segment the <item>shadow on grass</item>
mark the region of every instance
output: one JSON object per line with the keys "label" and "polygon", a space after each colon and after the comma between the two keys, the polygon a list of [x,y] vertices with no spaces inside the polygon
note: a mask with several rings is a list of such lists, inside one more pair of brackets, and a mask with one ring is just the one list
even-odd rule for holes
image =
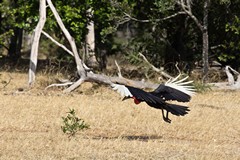
{"label": "shadow on grass", "polygon": [[209,108],[219,110],[225,109],[217,106],[205,104],[197,104],[197,106],[204,108]]}
{"label": "shadow on grass", "polygon": [[152,135],[122,135],[117,137],[105,136],[95,136],[91,138],[96,140],[105,139],[124,139],[130,141],[144,141],[146,142],[150,140],[156,140],[164,138],[162,136]]}

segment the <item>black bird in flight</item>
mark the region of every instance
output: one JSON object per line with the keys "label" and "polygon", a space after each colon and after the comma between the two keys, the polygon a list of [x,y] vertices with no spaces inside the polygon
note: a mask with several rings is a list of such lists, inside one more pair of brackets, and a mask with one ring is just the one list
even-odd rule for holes
{"label": "black bird in flight", "polygon": [[[168,103],[165,101],[174,100],[175,100],[179,102],[189,102],[191,98],[191,97],[195,92],[195,90],[191,84],[194,81],[190,81],[184,82],[188,77],[182,78],[184,79],[178,80],[180,76],[180,75],[175,78],[168,81],[164,84],[160,84],[155,90],[151,92],[147,92],[140,89],[129,86],[118,84],[112,84],[113,90],[115,90],[119,93],[120,93],[123,98],[124,96],[123,100],[131,98],[133,99],[135,104],[138,104],[142,102],[146,102],[149,106],[157,109],[161,109],[162,111],[163,120],[166,122],[171,123],[171,121],[168,117],[169,112],[177,116],[183,116],[187,114],[189,110],[187,106],[185,106],[174,104]],[[166,117],[164,114],[164,110],[166,110]]]}

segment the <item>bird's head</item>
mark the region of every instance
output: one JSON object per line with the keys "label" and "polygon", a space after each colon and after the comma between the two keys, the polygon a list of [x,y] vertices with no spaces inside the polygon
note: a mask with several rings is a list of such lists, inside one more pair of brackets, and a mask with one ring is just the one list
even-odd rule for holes
{"label": "bird's head", "polygon": [[137,104],[141,103],[141,101],[137,99],[137,98],[133,96],[132,98],[134,99],[134,103]]}
{"label": "bird's head", "polygon": [[133,98],[129,96],[125,96],[122,100],[123,101],[131,98]]}
{"label": "bird's head", "polygon": [[123,101],[131,98],[134,99],[134,103],[137,104],[141,103],[142,102],[135,97],[133,95],[132,97],[128,96],[129,97],[125,97],[121,100]]}

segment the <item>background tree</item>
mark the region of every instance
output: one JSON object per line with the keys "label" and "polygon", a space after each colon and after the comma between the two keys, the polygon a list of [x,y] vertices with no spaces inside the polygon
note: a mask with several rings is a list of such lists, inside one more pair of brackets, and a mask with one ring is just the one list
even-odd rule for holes
{"label": "background tree", "polygon": [[36,17],[37,13],[35,12],[35,8],[37,7],[36,3],[33,2],[35,1],[14,0],[2,0],[0,4],[1,22],[0,37],[0,43],[6,50],[7,48],[7,55],[8,55],[10,59],[15,60],[19,58],[20,56],[22,46],[23,30],[28,31],[32,30],[34,26],[35,24],[36,26]]}
{"label": "background tree", "polygon": [[[203,7],[205,2],[211,1],[167,0],[142,1],[130,0],[105,0],[101,1],[93,0],[75,0],[65,1],[55,0],[54,3],[66,27],[74,38],[82,58],[85,53],[84,48],[88,31],[87,27],[90,21],[94,22],[95,42],[95,47],[96,57],[102,67],[106,67],[106,62],[109,56],[115,54],[121,55],[125,59],[138,66],[143,66],[142,59],[139,53],[143,54],[149,61],[152,64],[158,68],[163,68],[170,73],[174,74],[177,73],[175,66],[176,62],[181,71],[190,73],[190,71],[197,67],[196,64],[203,64],[203,33],[194,19],[189,14],[189,10],[197,19],[200,25],[203,25],[204,11]],[[225,64],[231,65],[237,69],[239,62],[238,54],[239,50],[239,38],[238,34],[239,28],[239,7],[240,3],[236,0],[231,1],[213,0],[208,8],[208,22],[209,56],[205,56],[211,61],[215,60]],[[28,34],[32,32],[38,20],[38,1],[34,0],[0,0],[0,24],[0,34],[1,54],[17,59],[19,57],[19,51],[24,47],[21,43],[22,38],[21,33]],[[67,47],[70,47],[64,35],[59,30],[58,24],[54,21],[53,14],[47,9],[47,19],[44,29],[48,34]],[[71,63],[75,61],[66,54],[64,50],[53,46],[43,35],[42,50],[49,54],[49,58],[56,58]],[[92,16],[86,15],[88,8],[92,8],[94,12]],[[8,53],[3,53],[5,47]]]}

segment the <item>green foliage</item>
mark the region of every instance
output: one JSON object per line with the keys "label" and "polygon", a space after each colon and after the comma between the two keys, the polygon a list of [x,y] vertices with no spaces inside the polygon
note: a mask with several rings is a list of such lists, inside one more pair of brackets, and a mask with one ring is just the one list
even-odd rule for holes
{"label": "green foliage", "polygon": [[201,93],[211,90],[212,85],[211,87],[211,85],[200,82],[195,81],[197,82],[194,83],[194,87],[196,90],[196,92],[200,92]]}
{"label": "green foliage", "polygon": [[[162,21],[160,19],[170,16],[182,10],[175,0],[158,0],[148,1],[126,0],[70,0],[66,1],[58,0],[54,0],[53,2],[66,27],[74,38],[79,49],[85,40],[85,37],[88,32],[86,27],[90,20],[94,20],[95,34],[95,39],[97,50],[105,49],[109,55],[116,53],[124,53],[131,63],[141,65],[141,58],[139,59],[138,53],[140,52],[146,56],[151,63],[158,67],[163,65],[167,70],[168,64],[174,64],[178,61],[189,63],[197,62],[202,59],[202,37],[201,32],[197,27],[193,20],[186,15],[178,15],[169,19]],[[240,4],[239,0],[213,0],[211,4],[209,12],[209,47],[218,46],[217,49],[211,50],[215,58],[230,65],[235,64],[240,64],[240,39],[239,41],[240,29],[239,10]],[[20,0],[16,1],[10,0],[2,0],[0,3],[0,46],[7,48],[9,41],[13,35],[16,28],[23,29],[28,32],[33,31],[39,19],[39,0]],[[47,11],[47,20],[44,29],[52,36],[63,44],[68,44],[57,23],[51,11],[48,6]],[[192,12],[197,19],[201,22],[203,18],[203,1],[192,1]],[[93,9],[93,17],[87,12],[89,8]],[[150,20],[146,23],[139,22],[142,20]],[[130,15],[132,19],[127,16]]]}
{"label": "green foliage", "polygon": [[223,51],[218,57],[220,61],[226,62],[235,60],[236,62],[237,60],[239,64],[240,62],[240,53],[239,55],[240,49],[240,18],[236,16],[234,16],[234,18],[232,21],[232,22],[227,23],[225,27],[225,30],[227,34],[227,39],[225,40],[223,46],[222,44]]}
{"label": "green foliage", "polygon": [[[54,5],[56,8],[64,24],[70,33],[74,38],[77,44],[80,44],[84,39],[84,33],[85,35],[87,31],[86,28],[87,19],[86,10],[87,10],[86,5],[82,4],[85,2],[82,0],[73,0],[67,1],[55,0],[57,1],[53,1]],[[51,10],[46,10],[48,11],[47,15],[47,19],[45,27],[60,38],[64,37],[60,30],[59,31],[59,27]]]}
{"label": "green foliage", "polygon": [[234,20],[233,23],[227,23],[226,26],[226,32],[232,32],[237,35],[239,35],[240,31],[240,18],[236,16],[234,16]]}
{"label": "green foliage", "polygon": [[220,4],[230,4],[231,2],[231,0],[219,0],[220,2]]}
{"label": "green foliage", "polygon": [[89,125],[84,122],[85,121],[77,117],[74,109],[70,109],[69,113],[68,111],[67,113],[68,113],[66,117],[62,117],[63,123],[64,123],[62,127],[61,125],[61,128],[64,133],[70,135],[68,136],[73,136],[80,130],[88,129],[89,127]]}
{"label": "green foliage", "polygon": [[124,17],[124,12],[129,13],[131,14],[134,6],[136,5],[136,1],[124,0],[115,0],[111,1],[107,0],[100,1],[94,0],[92,6],[94,10],[94,20],[96,32],[97,36],[98,34],[99,39],[95,39],[99,42],[97,43],[102,43],[108,45],[115,45],[112,40],[112,36],[116,33],[119,27],[121,27],[122,22],[125,20]]}
{"label": "green foliage", "polygon": [[155,0],[154,4],[157,8],[158,12],[162,12],[163,13],[169,10],[174,10],[174,5],[175,7],[176,1],[174,0]]}
{"label": "green foliage", "polygon": [[37,10],[38,5],[38,1],[34,0],[27,0],[29,1],[23,0],[14,1],[10,0],[2,0],[0,4],[0,14],[1,18],[0,25],[0,46],[5,46],[3,47],[8,48],[9,41],[8,41],[13,35],[14,37],[14,31],[16,28],[23,29],[28,32],[34,30],[32,29],[36,26],[38,19],[38,8]]}
{"label": "green foliage", "polygon": [[6,46],[6,41],[5,40],[10,38],[13,34],[13,30],[11,29],[7,31],[2,34],[0,34],[0,46],[3,45],[1,46]]}

